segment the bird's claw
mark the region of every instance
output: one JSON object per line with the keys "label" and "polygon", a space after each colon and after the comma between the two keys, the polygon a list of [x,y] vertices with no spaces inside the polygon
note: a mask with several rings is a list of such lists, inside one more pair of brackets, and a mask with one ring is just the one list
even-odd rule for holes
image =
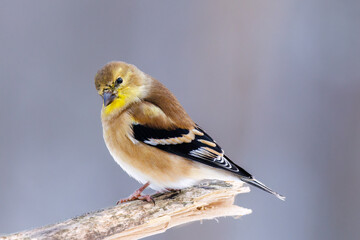
{"label": "bird's claw", "polygon": [[136,192],[127,198],[119,200],[116,204],[117,205],[118,205],[122,203],[128,202],[136,200],[144,200],[142,201],[152,202],[155,206],[155,202],[153,198],[149,195],[141,195],[140,193],[136,193]]}
{"label": "bird's claw", "polygon": [[149,202],[152,202],[155,206],[155,200],[149,195],[142,195],[137,198],[137,199]]}
{"label": "bird's claw", "polygon": [[155,201],[153,199],[150,195],[141,195],[141,194],[144,190],[146,188],[150,185],[150,182],[148,182],[143,185],[143,186],[138,189],[131,195],[126,199],[122,199],[120,200],[116,203],[117,205],[123,203],[135,200],[143,200],[149,202],[153,202],[155,206]]}

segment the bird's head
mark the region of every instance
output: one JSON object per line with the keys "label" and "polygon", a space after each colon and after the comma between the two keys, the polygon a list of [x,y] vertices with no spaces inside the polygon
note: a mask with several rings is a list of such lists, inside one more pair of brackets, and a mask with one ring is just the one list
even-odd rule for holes
{"label": "bird's head", "polygon": [[119,113],[131,104],[140,101],[146,95],[147,81],[148,77],[141,71],[133,65],[122,62],[110,62],[98,71],[95,77],[95,86],[99,94],[103,99],[103,114],[107,115],[111,115]]}

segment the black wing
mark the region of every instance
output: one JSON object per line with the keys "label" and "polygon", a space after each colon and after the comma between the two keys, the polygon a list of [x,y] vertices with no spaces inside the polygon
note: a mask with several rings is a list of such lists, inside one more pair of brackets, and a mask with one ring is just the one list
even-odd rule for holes
{"label": "black wing", "polygon": [[225,156],[221,147],[207,134],[200,128],[198,126],[192,130],[177,128],[179,129],[171,130],[157,129],[139,124],[133,124],[133,136],[136,140],[170,153],[178,155],[216,168],[224,169],[237,174],[243,177],[252,178],[251,174],[250,174],[242,168],[238,166]]}

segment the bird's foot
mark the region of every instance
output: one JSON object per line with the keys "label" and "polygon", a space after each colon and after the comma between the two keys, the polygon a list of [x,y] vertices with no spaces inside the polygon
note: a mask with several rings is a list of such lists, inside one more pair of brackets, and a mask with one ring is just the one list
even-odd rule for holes
{"label": "bird's foot", "polygon": [[141,193],[138,193],[138,190],[136,191],[131,195],[127,198],[119,200],[117,203],[117,205],[123,203],[136,200],[141,200],[154,203],[155,205],[155,202],[153,198],[149,195],[141,195]]}
{"label": "bird's foot", "polygon": [[153,198],[149,195],[142,195],[137,198],[137,199],[149,202],[152,202],[155,206],[155,202]]}
{"label": "bird's foot", "polygon": [[150,183],[148,181],[147,183],[142,186],[142,187],[137,190],[131,195],[128,198],[119,200],[116,204],[118,205],[119,204],[135,200],[143,200],[149,202],[153,202],[155,205],[155,202],[153,198],[149,195],[141,195],[145,188],[149,186]]}

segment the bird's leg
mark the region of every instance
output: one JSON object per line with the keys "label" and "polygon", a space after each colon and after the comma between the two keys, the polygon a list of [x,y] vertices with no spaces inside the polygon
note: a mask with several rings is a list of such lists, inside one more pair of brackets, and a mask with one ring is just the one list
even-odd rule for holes
{"label": "bird's leg", "polygon": [[150,184],[150,182],[148,182],[145,184],[134,192],[134,193],[129,196],[128,198],[119,200],[117,203],[117,205],[121,203],[125,203],[126,202],[135,200],[139,199],[140,200],[144,200],[148,202],[152,202],[155,203],[153,199],[152,199],[150,195],[141,195],[141,194]]}

